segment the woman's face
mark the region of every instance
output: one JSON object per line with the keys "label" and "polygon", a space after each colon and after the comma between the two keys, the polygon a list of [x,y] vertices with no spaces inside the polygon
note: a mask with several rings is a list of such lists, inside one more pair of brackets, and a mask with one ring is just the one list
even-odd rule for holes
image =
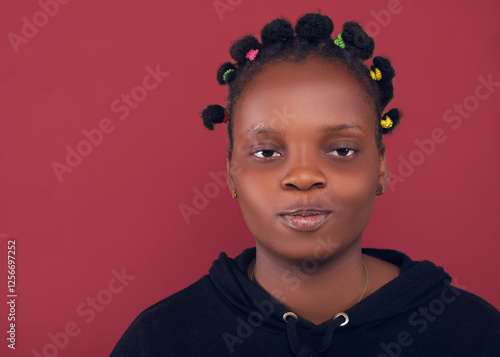
{"label": "woman's face", "polygon": [[[231,189],[235,188],[244,220],[256,240],[257,247],[271,254],[290,259],[322,258],[340,253],[358,243],[372,213],[377,185],[381,184],[386,189],[388,182],[388,173],[385,161],[385,153],[378,152],[375,136],[375,112],[360,83],[341,66],[325,60],[310,57],[299,63],[281,63],[269,65],[249,82],[234,108],[233,117],[233,129],[234,141],[232,157],[228,162],[228,182]],[[310,210],[293,214],[285,214],[297,210]]]}

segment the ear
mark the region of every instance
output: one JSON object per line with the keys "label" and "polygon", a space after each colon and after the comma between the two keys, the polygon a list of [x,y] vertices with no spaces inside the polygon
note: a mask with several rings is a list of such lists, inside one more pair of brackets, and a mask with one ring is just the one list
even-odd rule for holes
{"label": "ear", "polygon": [[230,192],[234,187],[235,189],[234,183],[233,174],[232,170],[233,168],[231,164],[231,159],[228,157],[226,157],[227,169],[227,179],[228,185]]}
{"label": "ear", "polygon": [[385,192],[386,192],[389,184],[390,178],[389,171],[386,162],[385,158],[385,154],[386,152],[384,147],[380,152],[379,155],[379,171],[378,184],[382,185],[384,193]]}

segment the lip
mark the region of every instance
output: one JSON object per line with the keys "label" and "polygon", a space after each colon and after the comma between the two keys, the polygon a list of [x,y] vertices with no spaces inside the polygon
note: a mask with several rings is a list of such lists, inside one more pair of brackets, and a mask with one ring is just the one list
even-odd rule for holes
{"label": "lip", "polygon": [[298,208],[300,209],[296,209],[279,213],[279,215],[297,215],[306,216],[319,215],[331,213],[331,211],[329,210],[318,208]]}
{"label": "lip", "polygon": [[311,232],[316,230],[320,228],[331,216],[332,212],[327,210],[308,209],[306,210],[298,210],[283,214],[279,214],[285,225],[295,230],[303,232]]}

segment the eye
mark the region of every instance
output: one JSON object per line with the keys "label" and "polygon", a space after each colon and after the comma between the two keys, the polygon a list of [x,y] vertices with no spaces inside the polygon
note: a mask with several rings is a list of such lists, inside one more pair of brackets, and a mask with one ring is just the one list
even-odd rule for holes
{"label": "eye", "polygon": [[[273,153],[277,153],[278,152],[273,150],[267,149],[263,149],[265,150],[260,150],[253,153],[251,154],[261,158],[265,158],[276,157],[278,156],[274,156]],[[262,153],[262,157],[260,154],[258,156],[258,153]]]}
{"label": "eye", "polygon": [[356,151],[356,150],[350,148],[344,147],[342,148],[340,148],[330,151],[337,154],[335,154],[332,156],[348,157],[353,155]]}

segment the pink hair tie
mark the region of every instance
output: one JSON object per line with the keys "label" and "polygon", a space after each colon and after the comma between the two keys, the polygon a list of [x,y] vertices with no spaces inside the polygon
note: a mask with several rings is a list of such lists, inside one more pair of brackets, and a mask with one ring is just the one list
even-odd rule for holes
{"label": "pink hair tie", "polygon": [[249,59],[251,61],[253,61],[258,53],[260,51],[257,49],[252,49],[248,51],[245,57]]}

